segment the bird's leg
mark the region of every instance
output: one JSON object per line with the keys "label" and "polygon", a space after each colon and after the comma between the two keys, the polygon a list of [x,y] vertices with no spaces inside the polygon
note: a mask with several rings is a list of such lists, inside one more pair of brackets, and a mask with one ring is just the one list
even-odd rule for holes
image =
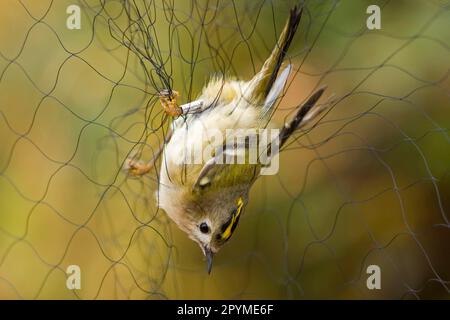
{"label": "bird's leg", "polygon": [[161,144],[156,152],[153,156],[151,160],[147,162],[143,162],[142,160],[137,160],[132,157],[128,158],[127,159],[124,166],[124,169],[127,170],[128,174],[136,177],[140,177],[150,172],[154,168],[156,163],[158,159],[161,155],[164,149],[165,144],[169,141],[172,135],[170,130],[165,139],[163,144]]}
{"label": "bird's leg", "polygon": [[130,158],[126,160],[125,168],[128,172],[129,175],[139,177],[144,175],[151,171],[153,167],[153,162],[151,161],[146,163],[141,160],[137,160]]}
{"label": "bird's leg", "polygon": [[164,110],[168,115],[172,117],[176,117],[180,116],[183,112],[182,108],[178,107],[177,99],[179,95],[180,94],[176,91],[175,91],[164,90],[159,93],[159,97],[161,105],[162,105]]}
{"label": "bird's leg", "polygon": [[136,177],[140,177],[148,173],[153,169],[155,164],[159,157],[161,155],[164,148],[164,144],[162,144],[154,155],[152,159],[151,160],[147,162],[143,162],[142,160],[138,160],[131,158],[127,158],[124,169],[128,171],[128,174]]}

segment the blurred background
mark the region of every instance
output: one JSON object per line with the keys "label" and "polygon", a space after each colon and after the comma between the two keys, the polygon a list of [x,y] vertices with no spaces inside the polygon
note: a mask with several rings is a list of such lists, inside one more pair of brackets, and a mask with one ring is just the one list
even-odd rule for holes
{"label": "blurred background", "polygon": [[[125,1],[24,0],[1,2],[0,17],[0,299],[237,299],[448,299],[450,295],[450,77],[450,2],[442,0],[350,1],[325,0],[307,1],[304,16],[288,56],[295,69],[274,119],[281,124],[319,86],[328,85],[321,103],[332,103],[331,110],[293,140],[282,155],[279,175],[260,178],[250,193],[251,201],[231,242],[216,256],[211,276],[206,273],[202,252],[154,205],[158,169],[141,178],[129,177],[122,168],[127,156],[149,161],[164,139],[169,124],[156,97],[160,90],[170,88],[180,92],[182,104],[196,97],[209,78],[217,73],[248,80],[258,70],[270,52],[295,1],[167,0]],[[381,8],[381,30],[366,29],[366,8],[373,3]],[[66,289],[66,267],[79,264],[82,277],[80,290]],[[81,8],[81,30],[68,30],[66,8],[74,3]],[[378,265],[381,269],[381,290],[367,290],[367,266]]]}

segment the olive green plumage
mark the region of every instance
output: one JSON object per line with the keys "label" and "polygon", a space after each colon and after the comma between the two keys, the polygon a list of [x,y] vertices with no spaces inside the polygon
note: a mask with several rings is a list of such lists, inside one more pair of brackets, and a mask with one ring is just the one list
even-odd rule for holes
{"label": "olive green plumage", "polygon": [[[291,11],[286,24],[271,54],[257,74],[249,81],[234,80],[214,77],[204,88],[197,99],[203,107],[195,113],[181,116],[173,121],[171,138],[165,146],[161,163],[158,196],[158,204],[178,226],[182,230],[199,245],[208,261],[208,271],[211,270],[212,256],[219,251],[233,233],[248,201],[249,190],[260,174],[261,164],[220,164],[219,156],[228,149],[225,139],[229,129],[257,129],[276,126],[270,123],[270,116],[284,89],[291,69],[290,65],[280,72],[288,50],[299,25],[303,8],[295,7]],[[320,90],[301,108],[291,122],[283,126],[280,131],[280,141],[283,145],[296,129],[304,125],[323,109],[312,108],[324,91]],[[198,150],[192,150],[193,146],[198,146],[204,157],[198,162],[188,161],[193,153],[198,154]],[[238,147],[238,153],[246,151],[247,145]],[[222,139],[213,139],[216,132]]]}

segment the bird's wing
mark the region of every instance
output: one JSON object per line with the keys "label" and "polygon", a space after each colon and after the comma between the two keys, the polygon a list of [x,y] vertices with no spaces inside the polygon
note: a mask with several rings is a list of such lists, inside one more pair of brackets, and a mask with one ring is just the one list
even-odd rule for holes
{"label": "bird's wing", "polygon": [[258,177],[261,168],[260,164],[236,164],[224,161],[220,161],[219,158],[225,156],[230,156],[232,157],[239,153],[248,154],[248,146],[242,146],[229,151],[224,150],[223,154],[219,154],[207,161],[200,171],[193,186],[193,192],[201,192],[207,188],[208,190],[225,188],[234,185],[249,185]]}

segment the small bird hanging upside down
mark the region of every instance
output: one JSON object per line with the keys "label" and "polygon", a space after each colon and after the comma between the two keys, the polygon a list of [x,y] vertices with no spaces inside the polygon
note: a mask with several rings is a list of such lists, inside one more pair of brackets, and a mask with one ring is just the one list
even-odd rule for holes
{"label": "small bird hanging upside down", "polygon": [[[216,150],[226,150],[225,141],[211,137],[211,129],[217,130],[225,136],[228,129],[255,129],[266,128],[269,124],[274,108],[284,89],[291,69],[290,64],[280,72],[286,54],[298,27],[302,13],[302,8],[294,7],[273,51],[260,70],[250,81],[212,79],[203,89],[198,99],[186,105],[178,106],[177,101],[178,92],[161,92],[160,101],[167,114],[175,118],[172,124],[172,135],[163,148],[157,197],[158,204],[178,226],[182,230],[199,245],[207,260],[207,272],[211,272],[212,258],[231,237],[248,202],[249,190],[260,174],[263,167],[261,163],[230,164],[217,161],[220,154]],[[279,130],[278,143],[280,149],[295,131],[304,126],[324,110],[325,106],[314,106],[326,89],[322,88],[315,92],[298,110],[294,118]],[[188,163],[189,146],[200,144],[202,150],[211,150],[201,162]],[[147,173],[152,168],[152,163],[142,164],[131,160],[128,164],[130,173],[140,175]],[[237,146],[245,151],[246,146]]]}

